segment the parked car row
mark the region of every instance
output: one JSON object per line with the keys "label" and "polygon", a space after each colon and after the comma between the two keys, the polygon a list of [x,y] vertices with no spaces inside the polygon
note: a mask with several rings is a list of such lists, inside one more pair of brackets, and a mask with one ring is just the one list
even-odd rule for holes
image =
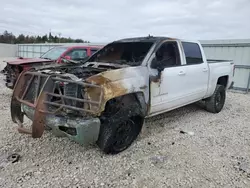
{"label": "parked car row", "polygon": [[[218,113],[223,109],[226,98],[226,90],[232,86],[234,73],[234,63],[230,61],[207,60],[201,44],[196,41],[183,40],[166,37],[150,37],[145,37],[122,39],[108,44],[93,54],[89,52],[82,54],[84,50],[72,47],[68,49],[61,47],[50,51],[43,55],[38,64],[57,59],[58,64],[27,70],[25,66],[31,67],[32,60],[21,60],[29,63],[9,63],[9,65],[22,65],[15,85],[11,102],[11,114],[13,122],[18,124],[18,132],[31,134],[33,138],[40,138],[47,126],[56,136],[66,136],[83,145],[96,143],[103,152],[111,154],[116,154],[126,149],[135,141],[141,130],[145,119],[198,101],[204,101],[207,112]],[[79,63],[61,63],[61,58],[78,60],[86,56],[91,56]],[[24,115],[32,120],[31,130],[24,128],[23,121]]]}

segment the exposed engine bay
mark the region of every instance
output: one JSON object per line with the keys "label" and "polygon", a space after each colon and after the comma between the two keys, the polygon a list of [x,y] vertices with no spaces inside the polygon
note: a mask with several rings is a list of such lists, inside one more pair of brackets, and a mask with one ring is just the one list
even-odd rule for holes
{"label": "exposed engine bay", "polygon": [[72,65],[58,65],[53,67],[47,68],[43,68],[35,71],[31,71],[23,77],[25,83],[26,91],[22,96],[24,101],[27,101],[33,104],[35,104],[39,95],[39,93],[43,91],[43,88],[47,81],[47,77],[51,77],[53,81],[51,84],[50,92],[47,93],[48,97],[46,103],[48,112],[56,111],[56,115],[79,116],[87,116],[90,114],[87,112],[93,112],[99,108],[100,101],[102,100],[101,96],[97,96],[97,98],[90,100],[89,92],[100,95],[102,91],[100,87],[90,83],[86,82],[86,79],[92,76],[106,71],[128,67],[128,65],[123,65],[108,63],[88,62],[84,64]]}
{"label": "exposed engine bay", "polygon": [[47,68],[46,67],[42,68],[38,68],[36,69],[38,73],[39,72],[49,74],[55,74],[63,76],[70,76],[70,77],[78,80],[79,79],[83,80],[91,76],[105,71],[117,69],[121,68],[130,67],[127,65],[121,65],[113,63],[109,63],[93,62],[88,62],[84,64],[70,65],[59,65],[52,67],[51,66]]}

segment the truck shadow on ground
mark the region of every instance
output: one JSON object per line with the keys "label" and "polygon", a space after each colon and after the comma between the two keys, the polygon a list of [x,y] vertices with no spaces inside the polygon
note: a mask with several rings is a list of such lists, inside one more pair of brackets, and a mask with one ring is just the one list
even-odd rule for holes
{"label": "truck shadow on ground", "polygon": [[204,105],[201,101],[196,103],[192,104],[161,114],[151,117],[146,119],[143,128],[143,133],[138,140],[148,137],[149,135],[168,130],[174,129],[180,126],[180,130],[182,126],[178,123],[180,118],[181,118],[183,123],[184,122],[190,121],[190,118],[198,112],[206,112],[205,109]]}

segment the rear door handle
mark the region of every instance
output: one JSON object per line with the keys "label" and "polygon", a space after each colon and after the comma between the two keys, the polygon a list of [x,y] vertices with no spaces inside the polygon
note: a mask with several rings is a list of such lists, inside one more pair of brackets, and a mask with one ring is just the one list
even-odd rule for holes
{"label": "rear door handle", "polygon": [[177,74],[180,75],[185,75],[185,72],[183,71],[181,71]]}
{"label": "rear door handle", "polygon": [[203,72],[207,72],[209,70],[207,68],[203,68]]}

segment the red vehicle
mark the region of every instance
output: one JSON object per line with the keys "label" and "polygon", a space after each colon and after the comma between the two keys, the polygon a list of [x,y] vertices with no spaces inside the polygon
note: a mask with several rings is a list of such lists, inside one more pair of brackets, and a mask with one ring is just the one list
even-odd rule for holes
{"label": "red vehicle", "polygon": [[82,60],[90,56],[101,48],[103,47],[101,46],[59,46],[51,49],[45,53],[39,58],[24,58],[20,57],[17,59],[13,61],[6,62],[7,66],[5,67],[4,72],[6,76],[6,84],[5,84],[8,88],[13,89],[15,85],[15,83],[19,75],[23,70],[27,70],[35,66],[40,65],[44,65],[54,63],[62,63],[64,57],[64,59],[73,60],[77,61]]}

